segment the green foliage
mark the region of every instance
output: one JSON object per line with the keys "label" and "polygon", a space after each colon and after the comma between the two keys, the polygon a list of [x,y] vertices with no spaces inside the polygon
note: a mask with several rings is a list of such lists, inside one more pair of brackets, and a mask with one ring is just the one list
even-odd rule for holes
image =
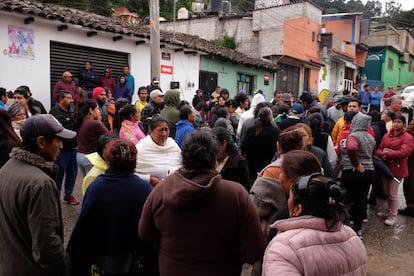
{"label": "green foliage", "polygon": [[236,47],[236,45],[235,38],[233,37],[226,36],[222,39],[214,39],[210,41],[210,42],[214,44],[223,46],[228,48],[235,49]]}

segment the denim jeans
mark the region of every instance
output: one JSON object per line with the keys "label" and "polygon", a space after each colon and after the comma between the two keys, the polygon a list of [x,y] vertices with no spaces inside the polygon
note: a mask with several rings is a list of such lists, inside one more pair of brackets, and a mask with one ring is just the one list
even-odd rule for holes
{"label": "denim jeans", "polygon": [[77,152],[76,155],[77,165],[78,163],[79,168],[85,178],[86,175],[93,166],[90,162],[86,157],[84,153]]}
{"label": "denim jeans", "polygon": [[66,150],[62,149],[55,163],[57,164],[59,168],[57,178],[57,186],[59,194],[61,189],[64,176],[65,176],[65,195],[71,195],[73,191],[76,180],[77,174],[77,166],[76,153],[76,149]]}

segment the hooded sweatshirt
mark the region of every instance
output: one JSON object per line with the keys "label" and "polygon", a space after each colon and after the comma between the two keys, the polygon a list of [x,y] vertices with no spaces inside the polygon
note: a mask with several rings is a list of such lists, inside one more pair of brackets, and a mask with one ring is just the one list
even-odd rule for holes
{"label": "hooded sweatshirt", "polygon": [[98,86],[103,87],[107,87],[112,91],[110,92],[114,92],[116,84],[116,82],[114,78],[112,76],[112,69],[110,68],[108,68],[105,70],[109,72],[108,77],[102,76],[99,78],[99,82]]}
{"label": "hooded sweatshirt", "polygon": [[261,232],[258,217],[253,203],[245,189],[237,183],[222,179],[215,170],[191,171],[180,169],[159,183],[152,191],[144,206],[139,225],[139,235],[145,241],[160,242],[159,268],[161,276],[189,275],[208,276],[222,276],[240,275],[242,263],[253,263],[261,258],[264,250],[264,238]]}
{"label": "hooded sweatshirt", "polygon": [[168,120],[169,124],[170,133],[169,137],[175,138],[176,128],[175,123],[180,119],[179,116],[180,94],[180,92],[176,90],[169,90],[165,93],[164,100],[165,105],[164,107],[160,114]]}
{"label": "hooded sweatshirt", "polygon": [[374,170],[374,167],[372,159],[372,155],[375,148],[375,140],[372,136],[368,131],[371,121],[371,117],[360,112],[355,115],[352,121],[350,129],[348,136],[346,140],[342,140],[340,145],[343,158],[342,159],[343,170],[350,170],[358,166],[360,162],[365,168],[367,170]]}
{"label": "hooded sweatshirt", "polygon": [[249,110],[246,111],[241,115],[237,129],[237,136],[239,137],[242,130],[243,123],[248,119],[250,118],[254,118],[254,113],[253,115],[254,110],[258,103],[265,102],[264,96],[262,94],[258,93],[252,98],[252,100],[251,105]]}

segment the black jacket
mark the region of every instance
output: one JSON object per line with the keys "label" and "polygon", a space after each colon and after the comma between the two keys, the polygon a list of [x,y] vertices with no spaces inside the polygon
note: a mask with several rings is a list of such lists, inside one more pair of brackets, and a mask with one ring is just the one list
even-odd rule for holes
{"label": "black jacket", "polygon": [[249,175],[249,171],[246,160],[239,154],[238,150],[234,148],[230,153],[227,161],[220,173],[223,179],[234,181],[239,183],[246,188],[247,192],[250,190]]}

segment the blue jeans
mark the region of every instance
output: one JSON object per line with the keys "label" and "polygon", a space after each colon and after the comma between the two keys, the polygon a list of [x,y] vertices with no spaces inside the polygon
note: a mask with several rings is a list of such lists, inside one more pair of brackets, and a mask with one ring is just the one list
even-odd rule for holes
{"label": "blue jeans", "polygon": [[57,186],[59,194],[62,186],[63,177],[65,176],[65,195],[71,195],[73,191],[76,180],[77,174],[77,170],[76,151],[75,149],[71,150],[65,150],[63,149],[60,153],[55,163],[57,164],[59,168],[57,178]]}
{"label": "blue jeans", "polygon": [[76,154],[76,158],[79,168],[85,178],[86,175],[90,170],[93,166],[90,162],[86,157],[84,153],[77,152]]}

